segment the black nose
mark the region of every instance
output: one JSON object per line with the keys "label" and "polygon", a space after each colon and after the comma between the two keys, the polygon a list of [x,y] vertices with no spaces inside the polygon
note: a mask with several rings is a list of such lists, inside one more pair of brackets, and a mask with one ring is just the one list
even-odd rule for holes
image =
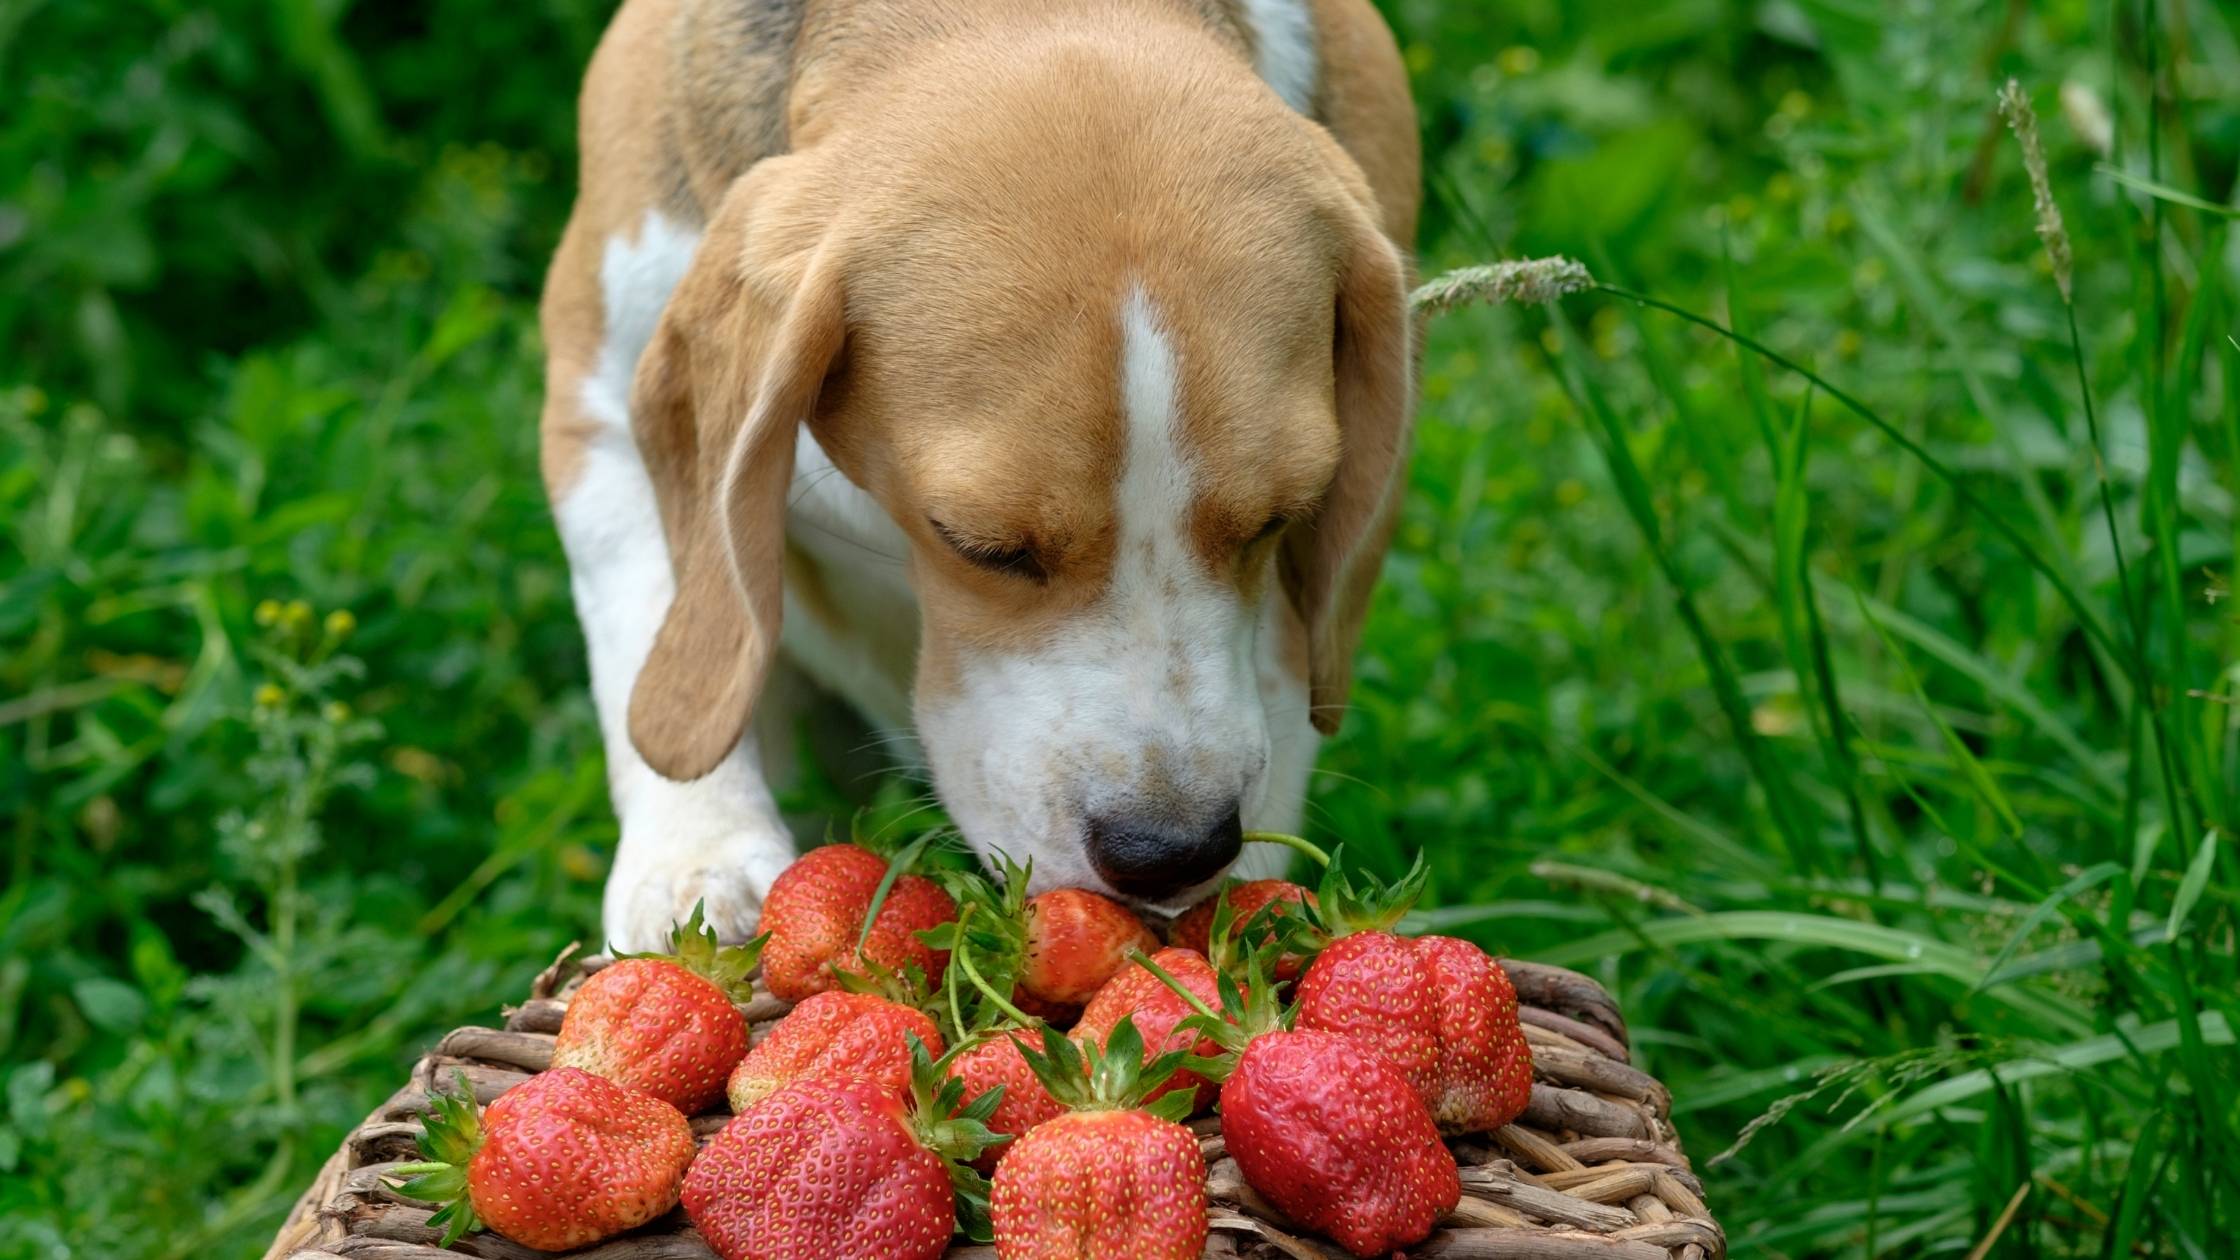
{"label": "black nose", "polygon": [[1232,806],[1210,825],[1201,817],[1194,821],[1124,813],[1094,816],[1089,821],[1088,848],[1091,861],[1100,876],[1120,894],[1156,900],[1211,880],[1238,857],[1243,839],[1239,812]]}

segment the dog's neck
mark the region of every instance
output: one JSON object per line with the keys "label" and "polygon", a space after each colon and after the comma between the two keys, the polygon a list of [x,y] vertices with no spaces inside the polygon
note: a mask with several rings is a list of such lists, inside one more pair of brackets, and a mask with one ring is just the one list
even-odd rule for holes
{"label": "dog's neck", "polygon": [[978,54],[997,64],[1031,55],[1055,41],[1101,43],[1124,49],[1146,22],[1186,30],[1251,66],[1254,38],[1242,12],[1246,0],[808,0],[793,54],[786,112],[790,148],[811,146],[838,127],[844,127],[851,112],[896,99],[896,87],[937,60]]}
{"label": "dog's neck", "polygon": [[1293,107],[1310,114],[1316,67],[1308,25],[1309,0],[775,0],[684,0],[672,37],[664,140],[672,175],[669,210],[689,220],[704,219],[734,179],[765,157],[819,143],[845,127],[853,109],[876,110],[899,97],[896,89],[946,55],[972,55],[990,65],[1013,63],[1064,42],[1099,44],[1118,50],[1132,47],[1150,25],[1205,45],[1268,81]]}

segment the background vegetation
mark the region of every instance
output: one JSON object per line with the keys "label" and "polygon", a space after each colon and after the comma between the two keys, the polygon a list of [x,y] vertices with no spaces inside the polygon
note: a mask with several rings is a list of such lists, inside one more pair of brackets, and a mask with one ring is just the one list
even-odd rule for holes
{"label": "background vegetation", "polygon": [[[2240,1218],[2236,1050],[2234,550],[2240,414],[2231,224],[2240,159],[2240,15],[2201,0],[1390,1],[1421,102],[1431,178],[1425,268],[1553,251],[1749,335],[1825,379],[1821,389],[1681,317],[1606,295],[1448,317],[1433,331],[1414,491],[1364,653],[1357,709],[1317,780],[1313,828],[1395,865],[1422,847],[1435,865],[1436,923],[1509,951],[1590,969],[1621,994],[1701,1160],[1773,1116],[1707,1178],[1744,1255],[2229,1255]],[[0,1257],[254,1255],[312,1168],[440,1029],[494,1013],[564,941],[592,932],[613,832],[563,565],[534,473],[535,286],[570,195],[573,86],[612,0],[159,0],[129,5],[0,0],[0,945]],[[2075,254],[2074,330],[1992,95],[2013,74],[2038,105]]]}

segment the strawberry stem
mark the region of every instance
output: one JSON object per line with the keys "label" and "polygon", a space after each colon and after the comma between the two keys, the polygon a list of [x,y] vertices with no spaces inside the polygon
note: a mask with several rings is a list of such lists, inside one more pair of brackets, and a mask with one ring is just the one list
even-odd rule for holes
{"label": "strawberry stem", "polygon": [[1250,843],[1267,843],[1287,848],[1304,855],[1321,867],[1327,868],[1331,861],[1330,855],[1322,849],[1301,837],[1287,833],[1268,831],[1247,831],[1242,834],[1243,841]]}
{"label": "strawberry stem", "polygon": [[[992,1003],[1001,1011],[1024,1027],[1032,1027],[1041,1022],[1022,1011],[1007,998],[982,978],[972,960],[971,951],[965,944],[960,933],[959,948],[952,952],[952,962],[961,968],[968,979]],[[970,907],[964,913],[969,916]]]}
{"label": "strawberry stem", "polygon": [[1164,968],[1139,950],[1130,950],[1129,956],[1130,961],[1150,972],[1158,980],[1180,997],[1200,1015],[1213,1021],[1222,1021],[1223,1017]]}

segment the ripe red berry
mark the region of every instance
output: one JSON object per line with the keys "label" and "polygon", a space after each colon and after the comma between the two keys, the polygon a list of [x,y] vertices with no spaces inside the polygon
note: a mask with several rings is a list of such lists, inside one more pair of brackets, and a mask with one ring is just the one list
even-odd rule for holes
{"label": "ripe red berry", "polygon": [[702,1111],[723,1095],[725,1079],[748,1049],[748,1024],[733,1002],[751,995],[748,977],[759,951],[760,940],[741,947],[720,947],[712,930],[703,929],[697,905],[690,919],[672,935],[671,956],[627,956],[594,973],[571,998],[554,1045],[552,1066],[579,1068],[667,1102],[688,1115]]}
{"label": "ripe red berry", "polygon": [[932,1260],[942,1254],[956,1226],[957,1196],[977,1202],[986,1184],[961,1163],[979,1155],[992,1139],[984,1122],[997,1101],[989,1095],[960,1108],[964,1087],[945,1077],[920,1044],[912,1047],[912,1084],[904,1094],[861,1079],[804,1079],[789,1085],[739,1114],[708,1144],[685,1177],[681,1198],[690,1221],[722,1260],[841,1260],[848,1257],[879,1257],[883,1260]]}
{"label": "ripe red berry", "polygon": [[922,1012],[878,996],[830,990],[811,997],[789,1012],[737,1065],[728,1078],[727,1092],[733,1110],[740,1113],[787,1085],[803,1079],[865,1078],[900,1095],[909,1087],[912,1072],[908,1036],[916,1035],[933,1053],[940,1053],[943,1041],[933,1021]]}
{"label": "ripe red berry", "polygon": [[[1020,1039],[1032,1034],[1016,1031],[1000,1033],[955,1055],[948,1063],[948,1074],[964,1084],[966,1096],[976,1097],[999,1086],[1004,1090],[988,1121],[989,1128],[999,1135],[1015,1140],[1049,1119],[1065,1113],[1065,1107],[1051,1097],[1022,1056]],[[1015,1143],[1007,1141],[983,1153],[974,1165],[983,1172],[993,1172]]]}
{"label": "ripe red berry", "polygon": [[1223,1141],[1248,1183],[1292,1219],[1331,1238],[1359,1257],[1381,1256],[1422,1241],[1460,1200],[1459,1170],[1425,1108],[1404,1079],[1375,1052],[1345,1036],[1331,1033],[1272,1031],[1253,1038],[1220,1091]]}
{"label": "ripe red berry", "polygon": [[1189,1111],[1186,1093],[1145,1105],[1145,1097],[1179,1065],[1180,1054],[1166,1054],[1146,1062],[1143,1041],[1130,1020],[1123,1018],[1104,1045],[1082,1047],[1046,1029],[1041,1049],[1025,1049],[1022,1058],[1065,1112],[1029,1130],[1012,1147],[995,1176],[991,1205],[998,1260],[1076,1260],[1081,1257],[1130,1257],[1142,1260],[1198,1260],[1207,1238],[1205,1167],[1198,1139],[1177,1121]]}
{"label": "ripe red berry", "polygon": [[1449,937],[1406,938],[1379,930],[1339,938],[1322,952],[1299,982],[1297,1027],[1345,1034],[1376,1050],[1408,1080],[1441,1129],[1450,1132],[1491,1131],[1514,1121],[1529,1101],[1532,1075],[1531,1054],[1519,1023],[1515,988],[1498,964],[1474,944]]}
{"label": "ripe red berry", "polygon": [[[763,954],[763,977],[775,997],[796,1002],[838,986],[838,973],[857,970],[857,944],[877,891],[889,868],[886,860],[853,844],[831,844],[808,851],[777,878],[764,902],[762,926],[770,938]],[[929,986],[939,985],[948,955],[923,943],[916,934],[956,918],[956,904],[940,887],[922,876],[906,874],[894,880],[863,944],[862,957],[890,971],[917,968]]]}
{"label": "ripe red berry", "polygon": [[1206,1241],[1205,1167],[1198,1138],[1182,1125],[1138,1111],[1090,1111],[1064,1114],[1036,1127],[1018,1141],[995,1174],[991,1204],[999,1260],[1071,1260],[1086,1256],[1132,1257],[1141,1260],[1198,1260]]}
{"label": "ripe red berry", "polygon": [[425,1161],[397,1166],[391,1174],[409,1178],[396,1188],[405,1196],[444,1204],[428,1223],[445,1229],[443,1246],[483,1225],[524,1246],[553,1252],[579,1247],[638,1226],[674,1207],[696,1149],[686,1117],[667,1103],[572,1067],[557,1067],[513,1087],[478,1114],[462,1077],[459,1095],[438,1096],[419,1143]]}
{"label": "ripe red berry", "polygon": [[1083,1006],[1127,964],[1131,951],[1151,952],[1159,942],[1130,909],[1096,893],[1080,889],[1058,889],[1031,897],[1025,905],[1025,950],[1017,981],[1020,990],[1034,1002],[1061,1008]]}

